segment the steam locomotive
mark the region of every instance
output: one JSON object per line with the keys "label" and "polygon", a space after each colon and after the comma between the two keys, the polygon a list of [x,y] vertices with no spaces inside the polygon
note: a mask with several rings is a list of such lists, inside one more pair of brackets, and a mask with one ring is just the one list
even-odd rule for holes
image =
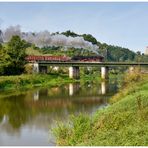
{"label": "steam locomotive", "polygon": [[71,57],[65,56],[30,56],[32,55],[26,57],[26,61],[30,62],[39,61],[51,61],[52,63],[52,61],[56,62],[54,61],[59,62],[71,62],[69,61],[73,62],[71,61],[78,62],[96,62],[94,61],[98,62],[102,62],[104,58],[105,57],[98,55],[100,56],[75,56]]}

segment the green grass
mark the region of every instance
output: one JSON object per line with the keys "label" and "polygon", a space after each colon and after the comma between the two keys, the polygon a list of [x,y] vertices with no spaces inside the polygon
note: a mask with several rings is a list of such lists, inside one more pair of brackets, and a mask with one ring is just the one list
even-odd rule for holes
{"label": "green grass", "polygon": [[27,75],[11,76],[1,76],[0,79],[0,90],[7,90],[20,89],[24,88],[24,89],[36,87],[53,86],[59,86],[65,83],[72,82],[76,81],[72,79],[67,78],[69,77],[68,76],[57,74],[35,74],[37,75],[33,74],[35,75]]}
{"label": "green grass", "polygon": [[77,82],[81,82],[79,83],[83,84],[89,81],[90,82],[97,82],[101,80],[98,74],[96,77],[96,74],[85,75],[81,75],[80,77],[81,78],[77,80],[75,79],[70,79],[68,75],[68,74],[51,73],[49,74],[25,74],[14,76],[0,76],[0,91],[5,90],[24,90],[36,87],[45,87],[60,86],[67,83]]}
{"label": "green grass", "polygon": [[127,85],[116,95],[111,99],[111,105],[104,109],[100,110],[91,118],[86,115],[80,115],[77,117],[72,117],[70,124],[64,125],[60,124],[57,128],[54,129],[54,133],[57,138],[57,145],[67,145],[72,146],[76,145],[95,146],[148,146],[148,76],[146,75],[135,81],[132,76],[131,83]]}
{"label": "green grass", "polygon": [[89,81],[90,82],[99,82],[101,80],[99,75],[98,73],[86,75],[82,74],[80,75],[80,79],[70,79],[68,75],[69,74],[50,73],[48,74],[25,74],[14,76],[0,76],[0,90],[12,90],[25,89],[29,89],[35,87],[46,87],[59,86],[68,83],[76,82],[80,82],[81,84],[85,83]]}

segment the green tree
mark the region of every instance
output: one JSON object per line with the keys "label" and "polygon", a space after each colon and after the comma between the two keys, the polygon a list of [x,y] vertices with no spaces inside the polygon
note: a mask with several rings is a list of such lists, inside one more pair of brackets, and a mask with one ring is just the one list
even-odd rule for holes
{"label": "green tree", "polygon": [[71,36],[71,37],[75,37],[79,36],[79,35],[69,30],[65,32],[60,33],[68,37]]}
{"label": "green tree", "polygon": [[13,75],[20,74],[24,71],[24,66],[26,63],[25,56],[26,58],[25,50],[27,46],[27,43],[23,40],[21,40],[19,36],[13,36],[9,42],[8,41],[7,47],[7,51],[6,55],[10,56],[9,57],[9,61],[10,63],[8,67],[6,68],[5,68],[4,72],[5,70],[5,74],[9,75]]}
{"label": "green tree", "polygon": [[5,69],[10,65],[10,57],[7,53],[6,47],[5,49],[2,45],[1,43],[0,45],[0,75],[3,75],[5,73]]}
{"label": "green tree", "polygon": [[83,34],[82,37],[83,37],[85,41],[91,42],[93,44],[97,44],[97,42],[96,38],[95,38],[90,34]]}

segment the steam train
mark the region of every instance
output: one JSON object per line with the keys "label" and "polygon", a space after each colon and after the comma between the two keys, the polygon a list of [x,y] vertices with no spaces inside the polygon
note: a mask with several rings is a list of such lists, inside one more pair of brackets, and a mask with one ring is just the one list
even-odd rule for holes
{"label": "steam train", "polygon": [[78,62],[102,62],[104,58],[105,57],[98,55],[100,56],[75,56],[71,57],[65,56],[30,56],[32,55],[26,57],[26,61],[30,62],[39,61],[49,61],[53,62],[51,61],[58,62],[71,62],[69,61],[73,62],[71,61]]}

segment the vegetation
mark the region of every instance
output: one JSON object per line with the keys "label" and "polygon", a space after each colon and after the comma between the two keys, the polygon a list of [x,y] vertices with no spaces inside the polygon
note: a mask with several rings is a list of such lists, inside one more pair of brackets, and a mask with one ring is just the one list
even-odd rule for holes
{"label": "vegetation", "polygon": [[[83,37],[84,39],[85,40],[92,43],[92,44],[100,46],[98,52],[105,57],[105,61],[120,62],[125,61],[148,62],[148,56],[140,53],[139,51],[136,53],[127,48],[125,48],[117,46],[109,45],[105,43],[102,43],[96,40],[97,39],[90,34],[83,34],[81,35],[73,32],[69,30],[65,32],[60,33],[62,34],[68,37],[68,36],[75,37]],[[95,54],[91,52],[84,49],[82,49],[70,48],[66,49],[62,47],[56,47],[52,46],[54,47],[49,47],[38,49],[38,50],[44,54],[61,55],[73,56],[76,55],[93,55]],[[55,34],[57,34],[56,32]],[[59,35],[59,32],[58,33]]]}
{"label": "vegetation", "polygon": [[8,42],[6,47],[1,46],[0,49],[0,75],[12,75],[21,74],[24,70],[24,66],[26,63],[25,56],[26,58],[25,50],[27,46],[27,43],[23,40],[21,40],[19,36],[13,36],[11,40]]}
{"label": "vegetation", "polygon": [[[2,45],[0,43],[0,75],[16,75],[24,73],[25,63],[26,65],[25,57],[28,55],[41,55],[45,54],[54,55],[64,55],[72,57],[72,56],[81,55],[87,56],[90,55],[94,55],[97,53],[84,49],[77,49],[73,47],[69,48],[61,47],[54,47],[56,46],[40,48],[35,46],[34,44],[27,43],[23,40],[21,40],[19,36],[13,36],[11,40],[9,42]],[[99,48],[98,52],[104,56],[105,57],[105,61],[117,61],[115,62],[122,61],[127,61],[148,62],[148,56],[143,54],[139,52],[136,53],[126,48],[124,48],[116,46],[108,45],[105,43],[101,43],[94,37],[90,34],[84,34],[80,35],[69,30],[65,32],[60,33],[66,36],[77,37],[82,37],[87,41],[99,46]],[[61,34],[58,32],[54,33],[57,34]]]}
{"label": "vegetation", "polygon": [[[84,74],[85,70],[82,69],[80,72],[81,72],[81,75],[80,80],[70,79],[63,69],[59,69],[60,72],[56,72],[52,70],[51,70],[49,74],[25,74],[13,76],[1,76],[0,79],[0,90],[9,90],[20,89],[24,89],[36,87],[44,87],[59,86],[67,83],[76,82],[81,82],[82,84],[86,82],[90,82],[97,81],[97,82],[101,80],[98,75],[99,75],[99,71],[96,71],[92,73],[91,72],[87,72],[85,76]],[[27,70],[30,71],[29,67],[28,66]]]}
{"label": "vegetation", "polygon": [[[118,94],[111,98],[111,105],[104,109],[100,110],[91,118],[86,115],[80,115],[77,117],[72,117],[71,122],[67,125],[59,124],[57,128],[54,129],[54,133],[57,138],[57,145],[67,145],[69,146],[74,145],[104,146],[148,146],[148,139],[147,135],[148,131],[148,103],[147,98],[148,100],[148,76],[144,75],[141,77],[134,74],[139,79],[133,79],[133,74],[129,74],[131,78],[131,83],[123,87]],[[128,79],[129,81],[129,76]]]}
{"label": "vegetation", "polygon": [[33,74],[29,75],[28,73],[28,75],[22,74],[24,75],[14,76],[1,76],[0,79],[0,89],[2,90],[15,89],[28,88],[48,86],[48,87],[51,86],[57,86],[67,83],[76,81],[72,79],[71,79],[64,75],[60,74],[43,74],[45,75],[41,74]]}

